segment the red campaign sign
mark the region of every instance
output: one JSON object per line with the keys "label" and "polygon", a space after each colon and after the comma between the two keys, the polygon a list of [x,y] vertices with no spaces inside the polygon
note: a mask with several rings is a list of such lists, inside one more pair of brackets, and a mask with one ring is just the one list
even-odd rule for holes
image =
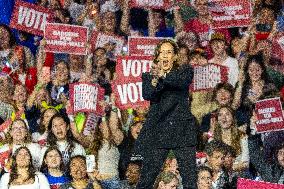
{"label": "red campaign sign", "polygon": [[133,8],[144,8],[161,9],[165,9],[165,10],[169,8],[170,8],[171,4],[172,4],[170,0],[131,0],[130,2],[130,6]]}
{"label": "red campaign sign", "polygon": [[252,12],[251,1],[247,0],[236,0],[232,1],[222,0],[212,0],[209,5],[209,10],[211,14],[213,21],[212,26],[214,29],[217,28],[222,28],[241,27],[245,27],[249,25],[251,21]]}
{"label": "red campaign sign", "polygon": [[43,36],[44,34],[44,29],[47,22],[52,22],[53,20],[53,12],[49,9],[26,2],[18,0],[15,3],[11,21],[10,22],[10,27],[13,28],[27,32],[36,35]]}
{"label": "red campaign sign", "polygon": [[274,98],[257,101],[255,106],[257,117],[256,125],[256,129],[258,133],[274,131],[283,130],[284,128],[284,120],[280,98],[281,97],[276,97],[278,98]]}
{"label": "red campaign sign", "polygon": [[284,32],[280,32],[273,38],[272,45],[272,54],[273,58],[276,58],[277,60],[281,60],[282,64],[284,61]]}
{"label": "red campaign sign", "polygon": [[284,185],[280,184],[268,183],[269,182],[257,181],[247,179],[239,178],[237,184],[237,189],[284,189]]}
{"label": "red campaign sign", "polygon": [[215,64],[209,64],[205,66],[193,65],[194,71],[194,75],[192,84],[190,85],[190,89],[193,93],[195,91],[206,90],[210,90],[214,88],[217,84],[223,82],[227,82],[228,80],[228,69],[224,66],[219,65]]}
{"label": "red campaign sign", "polygon": [[120,55],[123,49],[123,46],[125,42],[123,38],[118,36],[109,35],[104,33],[94,31],[92,34],[91,39],[92,48],[105,47],[103,46],[108,45],[106,44],[112,45],[112,53],[116,56]]}
{"label": "red campaign sign", "polygon": [[116,70],[117,76],[117,80],[121,79],[124,80],[130,80],[134,78],[140,78],[142,77],[142,73],[151,71],[150,70],[153,62],[153,57],[151,56],[119,56],[117,59]]}
{"label": "red campaign sign", "polygon": [[170,39],[170,38],[152,37],[128,37],[128,47],[129,55],[140,56],[150,56],[154,55],[155,49],[159,42],[160,42],[165,39]]}
{"label": "red campaign sign", "polygon": [[116,106],[121,109],[124,110],[130,108],[144,107],[148,107],[149,106],[149,102],[143,99],[142,94],[142,78],[140,77],[138,78],[133,78],[124,80],[120,79],[118,81],[118,79],[112,83],[112,89],[115,95],[116,102]]}
{"label": "red campaign sign", "polygon": [[86,27],[71,25],[52,23],[47,23],[45,28],[45,32],[44,36],[46,41],[45,50],[45,51],[49,52],[62,53],[75,54],[82,55],[86,55],[86,51],[88,36],[88,28]]}
{"label": "red campaign sign", "polygon": [[70,84],[70,100],[73,112],[73,113],[82,112],[92,112],[97,114],[98,115],[102,115],[104,112],[103,108],[100,106],[99,102],[104,100],[104,89],[100,87],[100,86],[96,84],[84,83],[72,83],[74,84]]}

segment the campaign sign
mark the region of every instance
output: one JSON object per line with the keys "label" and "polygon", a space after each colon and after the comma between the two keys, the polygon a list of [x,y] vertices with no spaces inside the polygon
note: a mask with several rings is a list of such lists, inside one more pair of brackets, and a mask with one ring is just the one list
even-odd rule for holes
{"label": "campaign sign", "polygon": [[120,56],[117,58],[116,71],[117,75],[117,79],[127,80],[133,78],[140,78],[142,77],[142,73],[147,72],[149,72],[153,62],[153,57],[145,56]]}
{"label": "campaign sign", "polygon": [[284,185],[280,184],[268,183],[269,182],[257,181],[247,179],[239,178],[237,184],[237,189],[284,189]]}
{"label": "campaign sign", "polygon": [[88,34],[88,28],[79,26],[62,24],[52,23],[47,23],[45,29],[44,38],[45,36],[46,43],[45,47],[45,51],[49,52],[62,53],[75,54],[82,55],[86,55],[87,40]]}
{"label": "campaign sign", "polygon": [[193,65],[194,71],[194,76],[192,84],[190,85],[190,89],[193,93],[195,91],[206,90],[210,90],[214,88],[217,84],[223,82],[227,82],[228,80],[228,69],[225,67],[220,65],[214,64],[209,64],[205,66]]}
{"label": "campaign sign", "polygon": [[159,42],[160,42],[165,39],[169,39],[170,38],[152,37],[128,37],[128,47],[129,55],[138,56],[153,56],[155,51],[155,49]]}
{"label": "campaign sign", "polygon": [[104,91],[100,86],[96,84],[82,83],[72,83],[74,84],[70,84],[70,100],[73,112],[75,113],[80,112],[91,112],[95,113],[99,115],[102,115],[104,110],[103,109],[98,102],[103,101],[104,97]]}
{"label": "campaign sign", "polygon": [[111,52],[109,52],[116,56],[121,54],[123,47],[125,41],[124,40],[122,37],[110,35],[103,33],[94,31],[92,34],[91,39],[91,43],[93,48],[95,49],[99,47],[106,47],[107,45],[110,46],[106,49],[108,49],[108,52],[110,48],[111,50]]}
{"label": "campaign sign", "polygon": [[169,0],[131,0],[130,2],[130,6],[133,8],[142,8],[146,9],[144,8],[161,9],[166,9],[170,8],[171,4],[171,1]]}
{"label": "campaign sign", "polygon": [[129,109],[127,108],[147,107],[149,106],[149,102],[144,100],[142,96],[142,78],[130,78],[126,80],[117,80],[112,83],[112,89],[115,95],[116,102],[116,106],[122,110]]}
{"label": "campaign sign", "polygon": [[257,101],[255,107],[256,115],[257,113],[256,129],[258,133],[274,131],[283,130],[284,128],[284,120],[280,98],[281,97],[276,97],[278,98],[273,98]]}
{"label": "campaign sign", "polygon": [[35,35],[42,36],[44,35],[44,29],[47,22],[52,22],[53,20],[53,12],[49,9],[26,2],[19,0],[17,0],[15,3],[10,23],[10,27],[13,28],[27,32]]}
{"label": "campaign sign", "polygon": [[279,32],[279,34],[278,32],[274,38],[273,37],[272,44],[272,57],[278,60],[280,60],[283,64],[284,60],[284,32]]}
{"label": "campaign sign", "polygon": [[249,25],[251,21],[252,13],[251,1],[245,0],[236,0],[232,1],[222,0],[211,0],[209,4],[209,10],[211,14],[213,22],[212,25],[213,28],[222,28],[241,27],[245,27]]}

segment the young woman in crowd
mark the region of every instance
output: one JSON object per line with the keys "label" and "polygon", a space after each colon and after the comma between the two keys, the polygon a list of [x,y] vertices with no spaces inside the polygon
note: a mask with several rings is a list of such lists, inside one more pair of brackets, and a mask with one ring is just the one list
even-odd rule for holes
{"label": "young woman in crowd", "polygon": [[54,77],[52,77],[52,81],[47,84],[46,88],[49,92],[52,100],[52,104],[56,105],[61,104],[61,103],[66,104],[69,97],[69,81],[70,77],[69,66],[63,61],[59,61],[61,62],[56,63],[53,68],[54,72]]}
{"label": "young woman in crowd", "polygon": [[227,52],[227,47],[225,38],[223,34],[219,33],[215,33],[211,35],[210,46],[213,52],[213,58],[209,60],[209,63],[212,63],[220,65],[226,67],[228,72],[228,83],[229,83],[233,86],[235,86],[238,80],[239,76],[239,67],[237,59],[230,57]]}
{"label": "young woman in crowd", "polygon": [[117,147],[119,147],[120,155],[119,168],[120,174],[120,178],[123,179],[125,178],[125,173],[129,163],[134,149],[134,145],[142,128],[142,126],[145,120],[143,117],[137,117],[139,116],[135,117],[134,116],[134,120],[127,135],[125,135],[123,142]]}
{"label": "young woman in crowd", "polygon": [[58,113],[59,112],[55,109],[53,108],[48,108],[42,112],[38,126],[38,131],[33,133],[32,134],[32,138],[33,142],[35,142],[41,145],[41,147],[44,147],[46,145],[48,133],[48,126],[51,119],[54,115]]}
{"label": "young woman in crowd", "polygon": [[91,181],[88,177],[87,172],[86,159],[84,156],[78,155],[73,157],[70,160],[69,167],[71,179],[71,182],[67,183],[64,184],[60,186],[60,189],[101,189],[101,186],[95,181]]}
{"label": "young woman in crowd", "polygon": [[36,83],[37,77],[36,73],[36,69],[34,66],[34,58],[29,48],[22,46],[16,44],[16,40],[13,35],[11,30],[8,26],[1,24],[0,27],[0,39],[2,43],[1,42],[0,49],[0,68],[1,72],[4,72],[10,75],[14,82],[15,83],[26,85],[27,88],[29,92],[31,92]]}
{"label": "young woman in crowd", "polygon": [[212,180],[213,174],[212,170],[208,167],[204,166],[200,166],[199,168],[198,166],[198,179],[197,183],[198,189],[212,189]]}
{"label": "young woman in crowd", "polygon": [[42,155],[41,154],[41,149],[39,145],[35,143],[32,143],[31,136],[29,132],[27,124],[24,120],[20,119],[17,119],[13,121],[11,126],[10,126],[6,137],[6,141],[4,145],[0,147],[1,155],[1,166],[2,170],[3,168],[7,171],[8,171],[12,168],[10,164],[9,158],[14,154],[16,150],[22,146],[26,146],[29,150],[30,151],[32,156],[33,166],[34,167],[38,170],[40,168]]}
{"label": "young woman in crowd", "polygon": [[252,115],[252,111],[255,103],[260,99],[268,96],[277,94],[277,90],[274,84],[270,82],[270,80],[267,75],[266,68],[263,61],[262,54],[257,54],[259,55],[254,55],[249,57],[245,66],[244,67],[244,75],[240,77],[238,85],[236,90],[234,102],[240,108],[237,110],[243,113],[243,117],[247,118],[246,122],[248,123],[249,119]]}
{"label": "young woman in crowd", "polygon": [[77,155],[81,155],[85,156],[85,150],[80,144],[76,142],[70,129],[70,121],[67,115],[61,114],[57,113],[59,114],[56,114],[50,119],[48,127],[47,145],[52,146],[57,146],[62,155],[62,158],[65,166],[69,163],[71,157]]}
{"label": "young woman in crowd", "polygon": [[245,134],[238,130],[234,116],[234,111],[229,107],[223,107],[221,108],[220,108],[217,114],[217,123],[214,129],[213,135],[213,139],[216,140],[221,141],[226,144],[233,147],[233,148],[236,152],[237,156],[234,165],[233,169],[236,171],[242,171],[247,168],[248,168],[249,164],[249,157],[248,146],[247,137]]}
{"label": "young woman in crowd", "polygon": [[26,147],[21,147],[17,149],[12,157],[12,161],[11,170],[9,173],[5,173],[2,177],[0,183],[0,188],[3,189],[50,189],[50,187],[46,178],[42,173],[38,172],[36,172],[36,170],[33,165],[33,161],[32,156],[29,149]]}
{"label": "young woman in crowd", "polygon": [[66,172],[65,167],[63,162],[61,152],[56,148],[58,147],[49,147],[46,151],[43,157],[43,162],[41,168],[41,172],[45,175],[47,179],[51,189],[59,189],[60,186],[64,184],[69,183],[70,180],[68,176],[66,176],[70,174]]}
{"label": "young woman in crowd", "polygon": [[95,156],[96,163],[95,170],[93,174],[93,177],[100,181],[101,184],[104,189],[120,189],[119,178],[119,172],[118,167],[120,154],[117,146],[120,145],[123,140],[124,136],[120,128],[119,129],[119,124],[116,110],[114,108],[107,117],[103,117],[96,127],[95,132],[92,139],[89,139],[78,133],[76,137],[86,148],[89,148],[89,152]]}

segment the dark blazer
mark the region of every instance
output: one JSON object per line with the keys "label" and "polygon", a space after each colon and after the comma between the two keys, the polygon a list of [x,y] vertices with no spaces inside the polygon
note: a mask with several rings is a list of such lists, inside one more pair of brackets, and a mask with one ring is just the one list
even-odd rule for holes
{"label": "dark blazer", "polygon": [[157,86],[155,87],[151,85],[152,77],[149,72],[142,75],[143,84],[142,82],[142,93],[144,99],[150,101],[151,104],[147,119],[142,129],[136,142],[135,151],[139,150],[140,153],[148,149],[159,148],[173,148],[189,146],[195,146],[197,142],[196,129],[197,131],[196,121],[193,115],[191,114],[189,104],[189,86],[193,77],[193,70],[191,66],[187,65],[184,65],[179,68],[168,73],[164,79],[159,79]]}
{"label": "dark blazer", "polygon": [[277,162],[270,164],[265,160],[263,151],[261,151],[259,143],[259,138],[256,136],[249,136],[248,144],[249,148],[249,151],[250,161],[260,175],[263,180],[267,182],[276,183],[280,180],[280,178],[284,172],[284,168],[277,163]]}

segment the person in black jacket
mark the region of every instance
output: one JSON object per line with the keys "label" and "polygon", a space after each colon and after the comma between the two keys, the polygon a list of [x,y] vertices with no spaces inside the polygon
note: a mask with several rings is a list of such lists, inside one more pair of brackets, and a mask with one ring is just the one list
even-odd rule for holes
{"label": "person in black jacket", "polygon": [[275,151],[275,162],[270,164],[266,161],[264,157],[265,157],[264,153],[260,148],[260,140],[259,135],[250,135],[249,138],[248,142],[249,148],[250,161],[251,163],[260,175],[263,181],[269,182],[273,183],[284,184],[284,143],[281,143]]}
{"label": "person in black jacket", "polygon": [[142,78],[142,93],[144,99],[150,101],[151,105],[146,121],[136,142],[134,153],[143,156],[143,163],[140,180],[136,189],[148,189],[152,188],[155,180],[161,169],[170,149],[175,153],[183,182],[183,189],[196,188],[196,170],[195,159],[197,139],[197,132],[196,121],[193,115],[191,114],[188,100],[189,96],[189,86],[193,77],[193,70],[189,64],[178,67],[176,62],[178,50],[176,43],[170,40],[163,40],[157,47],[155,51],[155,57],[151,72],[143,73]]}

